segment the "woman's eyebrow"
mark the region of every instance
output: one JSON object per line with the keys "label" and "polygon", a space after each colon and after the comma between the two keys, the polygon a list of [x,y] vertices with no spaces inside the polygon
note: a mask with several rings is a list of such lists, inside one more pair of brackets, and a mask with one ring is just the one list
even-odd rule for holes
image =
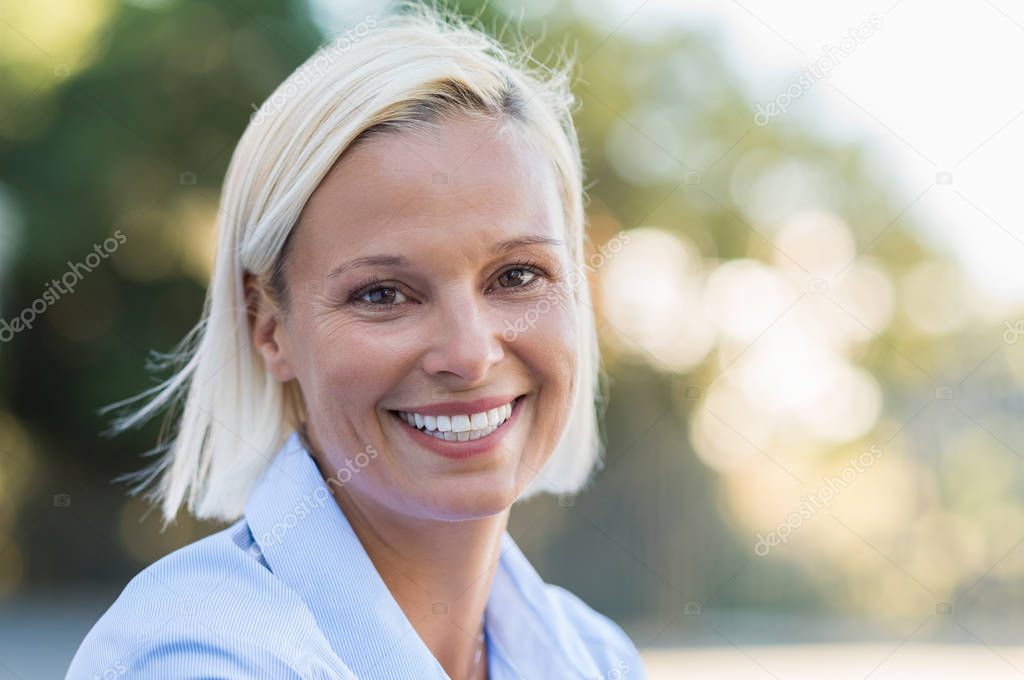
{"label": "woman's eyebrow", "polygon": [[491,251],[496,254],[501,253],[520,247],[534,245],[543,245],[558,246],[563,245],[563,241],[541,235],[530,235],[526,236],[507,240],[497,243]]}
{"label": "woman's eyebrow", "polygon": [[[333,269],[325,278],[330,278],[340,275],[348,270],[364,266],[406,266],[412,263],[404,256],[382,254],[359,257],[341,264]],[[492,248],[492,253],[498,254],[510,251],[520,247],[537,245],[562,246],[564,241],[540,235],[531,235],[501,241]]]}
{"label": "woman's eyebrow", "polygon": [[350,269],[366,266],[405,266],[410,264],[409,260],[403,256],[385,255],[373,255],[356,258],[346,262],[336,267],[328,274],[326,278],[331,278],[340,275]]}

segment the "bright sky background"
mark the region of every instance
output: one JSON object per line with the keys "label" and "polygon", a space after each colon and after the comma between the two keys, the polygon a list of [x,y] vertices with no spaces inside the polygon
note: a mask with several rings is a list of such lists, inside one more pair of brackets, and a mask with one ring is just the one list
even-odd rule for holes
{"label": "bright sky background", "polygon": [[[822,57],[824,45],[838,46],[850,29],[876,15],[882,24],[830,73],[795,102],[787,114],[838,137],[860,139],[872,150],[880,176],[895,186],[908,205],[921,196],[908,213],[925,225],[928,237],[942,249],[955,253],[966,269],[991,296],[1017,306],[1024,300],[1024,203],[1021,198],[1024,139],[1024,89],[1019,67],[1024,63],[1024,8],[1004,0],[938,3],[914,0],[876,2],[781,0],[772,3],[650,0],[634,2],[605,2],[602,9],[580,9],[614,27],[636,10],[620,30],[634,32],[671,31],[680,25],[666,20],[676,16],[683,26],[699,25],[718,35],[756,101],[768,102],[795,80],[803,66]],[[937,173],[951,172],[952,184],[936,184]]]}

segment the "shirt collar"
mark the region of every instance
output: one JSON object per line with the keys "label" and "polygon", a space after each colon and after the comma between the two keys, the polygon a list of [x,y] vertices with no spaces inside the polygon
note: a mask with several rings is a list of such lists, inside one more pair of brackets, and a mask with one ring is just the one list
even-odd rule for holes
{"label": "shirt collar", "polygon": [[[245,509],[245,518],[272,572],[302,596],[338,656],[362,679],[403,680],[410,677],[449,680],[447,674],[416,632],[377,571],[297,433],[293,432],[253,489]],[[501,553],[485,614],[491,668],[504,663],[515,677],[597,677],[599,673],[584,644],[536,571],[506,530],[502,537]]]}

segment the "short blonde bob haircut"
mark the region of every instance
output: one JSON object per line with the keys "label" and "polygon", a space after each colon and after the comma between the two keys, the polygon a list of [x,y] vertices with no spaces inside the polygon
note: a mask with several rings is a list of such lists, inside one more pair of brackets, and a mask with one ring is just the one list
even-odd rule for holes
{"label": "short blonde bob haircut", "polygon": [[231,158],[222,191],[215,262],[201,318],[171,354],[164,354],[156,368],[174,367],[173,376],[138,395],[106,407],[105,412],[146,398],[144,405],[114,419],[113,433],[135,427],[165,408],[169,410],[154,454],[162,454],[156,463],[127,477],[137,481],[136,494],[160,478],[148,495],[161,509],[165,524],[173,521],[182,505],[198,518],[233,521],[241,516],[251,489],[290,433],[304,424],[304,408],[296,380],[283,384],[272,378],[250,338],[244,282],[246,272],[272,284],[281,270],[286,241],[309,197],[348,147],[371,135],[401,133],[461,116],[514,121],[553,163],[563,205],[567,243],[576,277],[573,285],[578,334],[576,376],[571,417],[550,459],[526,488],[521,499],[539,492],[574,493],[585,485],[603,453],[600,418],[605,405],[597,333],[584,264],[585,232],[583,169],[572,115],[575,103],[566,66],[548,69],[514,53],[451,12],[402,2],[384,16],[368,16],[338,38],[325,44],[291,74],[252,116]]}

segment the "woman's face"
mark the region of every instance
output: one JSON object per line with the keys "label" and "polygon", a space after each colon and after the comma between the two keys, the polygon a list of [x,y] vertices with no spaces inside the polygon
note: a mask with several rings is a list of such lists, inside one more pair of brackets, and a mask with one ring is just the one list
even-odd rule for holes
{"label": "woman's face", "polygon": [[[538,473],[554,449],[568,421],[576,366],[574,301],[560,199],[551,162],[529,146],[518,128],[467,119],[442,124],[437,135],[391,134],[355,147],[328,174],[306,205],[294,236],[286,275],[291,307],[261,349],[278,380],[297,379],[307,407],[309,437],[318,454],[321,471],[353,499],[421,518],[465,519],[493,514],[506,509]],[[450,431],[432,436],[418,430],[416,424]],[[506,403],[518,397],[508,420]]]}

